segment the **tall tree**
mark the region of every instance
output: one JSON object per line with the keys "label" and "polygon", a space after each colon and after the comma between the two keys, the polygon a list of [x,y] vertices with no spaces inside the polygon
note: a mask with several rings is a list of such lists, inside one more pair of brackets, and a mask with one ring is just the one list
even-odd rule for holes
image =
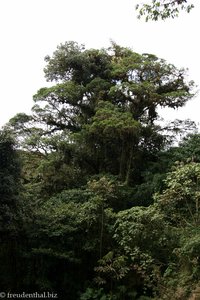
{"label": "tall tree", "polygon": [[[80,163],[92,172],[110,172],[119,176],[128,183],[134,179],[139,178],[139,174],[144,162],[143,155],[152,157],[164,146],[164,137],[160,126],[156,123],[159,118],[158,107],[166,107],[177,108],[183,106],[192,96],[193,81],[187,82],[185,78],[186,73],[184,69],[179,70],[173,64],[167,64],[165,60],[157,58],[155,55],[134,53],[131,49],[122,47],[113,42],[108,49],[86,49],[74,42],[67,42],[58,46],[52,57],[46,56],[47,65],[45,69],[45,75],[48,81],[52,81],[55,85],[49,88],[41,88],[34,97],[35,103],[32,116],[19,115],[12,119],[10,124],[17,131],[19,137],[21,132],[27,145],[32,148],[49,152],[58,150],[57,144],[62,142],[63,156],[70,151],[73,164],[80,168]],[[98,136],[98,140],[94,141],[95,135]],[[86,158],[81,159],[82,152]],[[88,145],[89,137],[91,141]],[[108,144],[110,149],[108,152]]]}

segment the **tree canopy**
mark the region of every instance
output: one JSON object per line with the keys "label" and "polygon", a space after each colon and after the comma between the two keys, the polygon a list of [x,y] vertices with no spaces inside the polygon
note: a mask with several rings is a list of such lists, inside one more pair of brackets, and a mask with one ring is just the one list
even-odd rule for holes
{"label": "tree canopy", "polygon": [[[177,109],[185,105],[194,95],[194,82],[187,79],[187,72],[151,54],[139,54],[128,48],[122,47],[113,42],[107,49],[88,49],[71,41],[58,46],[54,53],[46,58],[45,77],[52,83],[52,87],[43,87],[33,96],[34,104],[30,115],[20,113],[13,117],[0,134],[0,181],[1,203],[0,229],[3,234],[0,261],[5,272],[0,276],[2,287],[5,291],[49,291],[57,293],[59,299],[84,300],[98,299],[105,300],[166,300],[170,299],[185,300],[197,286],[200,274],[198,253],[199,247],[199,135],[193,131],[194,125],[191,121],[178,120],[166,125],[160,121],[159,107]],[[177,146],[171,142],[179,132],[184,132],[184,137]],[[2,226],[2,220],[10,226]],[[183,290],[181,295],[177,286]]]}

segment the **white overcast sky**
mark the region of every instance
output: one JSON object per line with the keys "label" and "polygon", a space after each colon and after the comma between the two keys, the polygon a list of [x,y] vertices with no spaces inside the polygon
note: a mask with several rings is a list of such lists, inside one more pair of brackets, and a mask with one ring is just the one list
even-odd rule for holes
{"label": "white overcast sky", "polygon": [[[107,47],[111,39],[123,46],[131,47],[135,52],[144,53],[153,53],[178,67],[188,68],[189,79],[193,79],[200,88],[200,60],[200,43],[199,39],[200,23],[200,1],[194,0],[195,7],[190,14],[182,13],[178,19],[155,22],[145,22],[136,18],[136,13],[134,9],[137,0],[0,0],[0,82],[1,88],[0,97],[0,126],[4,124],[17,113],[22,112],[29,113],[33,104],[32,97],[40,88],[47,85],[44,78],[43,69],[45,65],[44,58],[47,54],[52,54],[58,44],[71,40],[83,43],[88,47],[95,48]],[[165,114],[167,119],[180,118],[188,118],[199,122],[200,95],[178,111],[168,110]]]}

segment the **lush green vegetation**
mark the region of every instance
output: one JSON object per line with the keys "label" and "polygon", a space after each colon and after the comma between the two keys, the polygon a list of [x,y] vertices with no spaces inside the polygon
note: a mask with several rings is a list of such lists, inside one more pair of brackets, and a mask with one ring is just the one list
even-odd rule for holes
{"label": "lush green vegetation", "polygon": [[[1,197],[0,214],[1,245],[0,258],[2,269],[0,280],[2,290],[12,292],[52,291],[59,294],[59,299],[82,300],[164,299],[185,300],[198,284],[200,276],[200,263],[199,259],[200,245],[200,135],[196,132],[192,122],[179,120],[167,125],[160,122],[159,107],[169,107],[176,109],[183,106],[194,94],[194,83],[186,80],[186,72],[153,55],[147,54],[141,55],[114,43],[107,49],[86,49],[74,42],[68,42],[59,46],[52,56],[47,56],[45,72],[47,80],[52,82],[52,86],[40,89],[34,97],[34,104],[31,115],[19,114],[12,118],[0,133],[0,193]],[[185,134],[177,147],[174,142],[179,133]]]}

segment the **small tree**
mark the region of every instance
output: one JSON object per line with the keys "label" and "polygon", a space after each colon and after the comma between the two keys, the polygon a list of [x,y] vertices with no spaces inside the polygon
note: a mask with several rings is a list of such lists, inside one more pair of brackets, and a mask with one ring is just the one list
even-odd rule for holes
{"label": "small tree", "polygon": [[155,200],[158,201],[159,205],[163,210],[170,221],[180,226],[188,226],[186,225],[197,226],[200,221],[199,215],[200,203],[200,164],[192,162],[185,165],[183,164],[177,165],[173,171],[169,173],[165,181],[167,187],[161,195],[155,195]]}

